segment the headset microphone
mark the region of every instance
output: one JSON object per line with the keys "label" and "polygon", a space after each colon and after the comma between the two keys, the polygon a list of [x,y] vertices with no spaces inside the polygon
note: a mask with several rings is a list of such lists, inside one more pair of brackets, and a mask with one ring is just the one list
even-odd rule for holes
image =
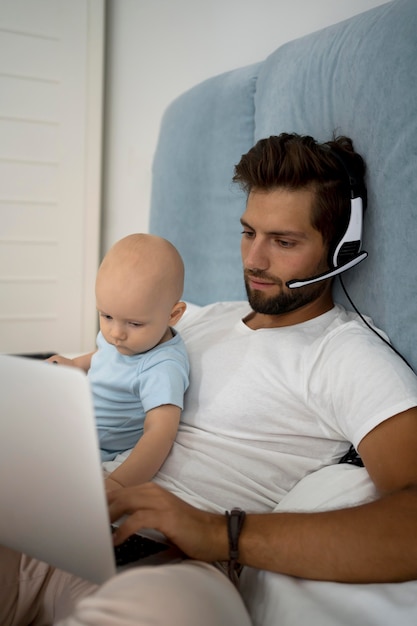
{"label": "headset microphone", "polygon": [[367,252],[361,251],[362,239],[363,213],[363,201],[360,195],[355,178],[348,169],[347,165],[339,154],[332,150],[332,153],[342,165],[348,176],[350,187],[350,214],[348,226],[343,236],[329,256],[329,261],[330,269],[324,273],[305,279],[294,279],[286,282],[286,286],[290,288],[297,288],[312,284],[330,278],[348,270],[358,264],[368,256]]}
{"label": "headset microphone", "polygon": [[315,283],[319,282],[326,279],[337,275],[353,267],[358,264],[368,256],[367,252],[363,251],[352,259],[344,264],[332,270],[330,270],[309,279],[302,280],[296,279],[291,280],[286,282],[286,286],[290,288],[296,288],[301,287]]}

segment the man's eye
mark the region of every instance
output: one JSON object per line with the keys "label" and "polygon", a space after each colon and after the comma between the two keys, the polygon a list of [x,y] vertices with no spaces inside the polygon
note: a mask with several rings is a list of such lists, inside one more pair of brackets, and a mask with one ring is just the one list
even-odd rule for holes
{"label": "man's eye", "polygon": [[294,243],[289,241],[283,240],[277,240],[277,244],[278,242],[280,246],[286,248],[290,248],[294,246]]}
{"label": "man's eye", "polygon": [[254,236],[254,233],[251,231],[243,230],[241,234],[243,234],[241,235],[247,238],[250,238]]}

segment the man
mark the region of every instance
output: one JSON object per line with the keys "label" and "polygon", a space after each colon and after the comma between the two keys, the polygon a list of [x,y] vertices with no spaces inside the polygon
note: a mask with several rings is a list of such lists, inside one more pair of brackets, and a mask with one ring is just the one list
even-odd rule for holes
{"label": "man", "polygon": [[[354,171],[358,192],[365,202],[364,164],[346,137],[320,145],[309,137],[285,134],[260,141],[237,165],[234,179],[248,191],[247,207],[242,217],[242,258],[249,303],[226,303],[205,307],[179,325],[191,359],[191,383],[176,443],[154,482],[109,493],[109,507],[112,520],[128,515],[114,538],[119,543],[140,527],[156,527],[194,560],[150,570],[139,568],[118,576],[94,593],[92,586],[44,566],[43,574],[32,559],[22,561],[19,621],[2,623],[27,624],[28,606],[38,606],[31,616],[32,624],[49,623],[53,602],[62,615],[73,614],[62,623],[68,626],[75,624],[249,624],[249,619],[233,585],[211,563],[228,560],[233,571],[235,559],[243,565],[309,579],[346,582],[381,582],[417,579],[417,454],[417,379],[409,367],[356,316],[333,304],[330,273],[339,272],[347,259],[334,263],[337,248],[348,230],[352,209],[349,174]],[[353,442],[381,496],[376,501],[349,509],[315,513],[273,513],[278,503],[304,476],[339,461]],[[9,569],[17,571],[19,559],[8,552]],[[360,254],[356,246],[346,263],[355,263]],[[167,597],[165,613],[158,599]],[[9,598],[17,587],[9,582]],[[38,584],[36,600],[33,588],[36,575]],[[303,286],[293,288],[294,279]]]}

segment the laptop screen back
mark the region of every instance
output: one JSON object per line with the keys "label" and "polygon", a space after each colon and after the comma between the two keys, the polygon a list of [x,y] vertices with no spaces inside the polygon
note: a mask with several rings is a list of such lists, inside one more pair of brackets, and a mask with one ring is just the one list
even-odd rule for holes
{"label": "laptop screen back", "polygon": [[116,569],[99,454],[99,450],[89,386],[85,373],[75,368],[53,365],[41,361],[12,356],[0,355],[0,390],[1,406],[0,429],[0,492],[2,502],[0,520],[0,543],[97,583],[102,583],[114,574]]}

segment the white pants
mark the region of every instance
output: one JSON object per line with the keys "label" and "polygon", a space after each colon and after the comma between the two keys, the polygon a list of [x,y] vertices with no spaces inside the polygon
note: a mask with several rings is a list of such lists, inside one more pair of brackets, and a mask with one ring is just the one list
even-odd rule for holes
{"label": "white pants", "polygon": [[250,619],[238,592],[224,574],[211,565],[190,560],[170,565],[132,568],[116,576],[100,587],[0,546],[0,626],[47,626],[54,624],[61,626],[181,626],[250,626]]}

